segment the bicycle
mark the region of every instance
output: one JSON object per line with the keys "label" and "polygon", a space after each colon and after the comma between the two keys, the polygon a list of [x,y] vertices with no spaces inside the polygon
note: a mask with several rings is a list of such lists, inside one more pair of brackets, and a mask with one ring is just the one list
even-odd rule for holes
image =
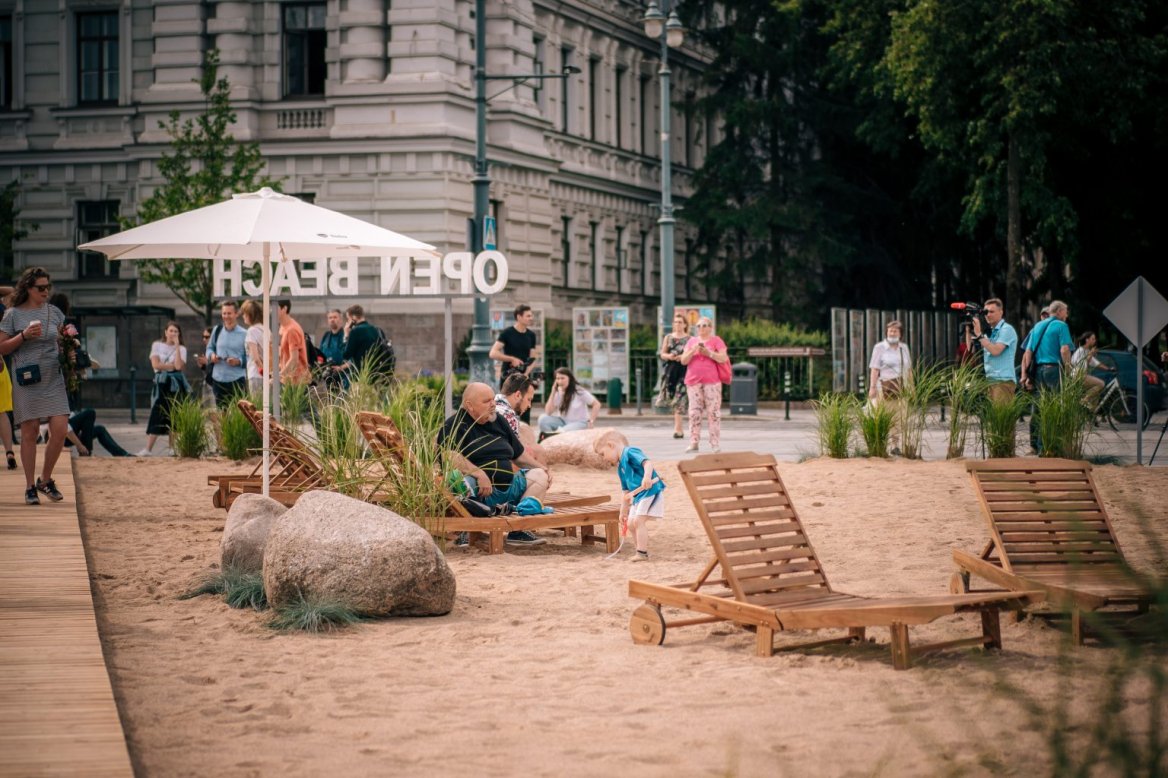
{"label": "bicycle", "polygon": [[[1106,384],[1095,409],[1096,417],[1105,420],[1112,430],[1118,432],[1118,423],[1136,423],[1134,408],[1135,397],[1128,397],[1123,390],[1119,383],[1118,378],[1113,377]],[[1144,401],[1143,428],[1146,429],[1149,425],[1151,413],[1146,401]]]}

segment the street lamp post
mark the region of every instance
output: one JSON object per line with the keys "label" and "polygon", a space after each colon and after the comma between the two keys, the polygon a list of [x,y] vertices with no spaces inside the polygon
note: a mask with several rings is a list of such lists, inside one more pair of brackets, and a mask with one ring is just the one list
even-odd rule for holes
{"label": "street lamp post", "polygon": [[[476,255],[484,249],[484,225],[489,209],[490,176],[486,151],[487,119],[487,105],[490,100],[527,81],[540,81],[548,79],[565,79],[580,72],[579,68],[565,65],[561,73],[546,74],[540,73],[497,75],[488,75],[486,71],[486,0],[475,0],[475,32],[476,140],[473,185],[473,225],[471,229],[471,252]],[[492,344],[489,320],[489,303],[487,297],[475,297],[474,302],[474,317],[471,342],[467,350],[470,361],[470,380],[493,384],[493,372],[488,355]],[[491,80],[510,80],[511,85],[493,95],[487,96],[487,82]]]}
{"label": "street lamp post", "polygon": [[661,165],[661,200],[659,217],[661,256],[661,310],[662,324],[667,332],[672,325],[675,297],[674,246],[674,224],[671,177],[670,134],[671,125],[670,84],[671,73],[668,63],[668,50],[682,45],[684,38],[684,29],[675,11],[670,8],[672,0],[662,0],[659,7],[657,0],[651,0],[642,20],[646,34],[651,39],[659,40],[661,49],[659,74],[660,86],[660,143]]}

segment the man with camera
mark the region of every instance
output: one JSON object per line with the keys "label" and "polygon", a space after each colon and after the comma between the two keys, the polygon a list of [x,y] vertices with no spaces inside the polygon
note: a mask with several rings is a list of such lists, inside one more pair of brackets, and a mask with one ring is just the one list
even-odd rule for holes
{"label": "man with camera", "polygon": [[[535,332],[531,329],[534,323],[534,314],[530,305],[520,304],[514,310],[514,324],[501,331],[489,354],[489,358],[502,362],[501,381],[505,381],[510,374],[518,372],[538,380],[533,374],[535,370],[535,358],[538,354],[537,338]],[[530,423],[530,408],[519,416],[526,423]]]}
{"label": "man with camera", "polygon": [[[1011,399],[1015,395],[1017,386],[1014,365],[1018,341],[1017,333],[1012,326],[1004,321],[1003,302],[998,298],[990,298],[985,302],[981,315],[972,316],[972,327],[974,340],[983,351],[983,364],[986,378],[989,383],[989,398],[994,402]],[[984,325],[988,325],[988,330],[982,325],[984,315]]]}

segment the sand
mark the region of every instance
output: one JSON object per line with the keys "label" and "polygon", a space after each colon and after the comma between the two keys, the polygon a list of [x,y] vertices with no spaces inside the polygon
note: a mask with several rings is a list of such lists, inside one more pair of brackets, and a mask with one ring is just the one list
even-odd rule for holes
{"label": "sand", "polygon": [[[245,469],[222,461],[77,459],[82,519],[102,640],[133,761],[139,776],[496,775],[838,775],[1029,774],[1050,770],[1050,756],[1022,701],[1054,704],[1061,629],[1047,618],[1003,619],[1003,652],[961,649],[926,656],[909,672],[892,670],[886,629],[869,631],[878,643],[754,657],[752,634],[725,624],[671,630],[663,647],[634,646],[628,634],[630,576],[663,583],[693,580],[709,557],[708,545],[673,464],[660,465],[668,485],[668,517],[652,527],[652,562],[605,561],[602,548],[562,538],[495,557],[475,548],[447,553],[459,585],[455,611],[446,617],[372,621],[335,635],[276,634],[266,627],[266,614],[230,609],[216,598],[175,599],[217,561],[225,513],[212,508],[206,474]],[[952,569],[949,548],[979,549],[986,535],[973,490],[960,463],[817,460],[780,467],[834,588],[856,594],[944,594]],[[1103,466],[1096,475],[1129,560],[1145,571],[1166,569],[1163,495],[1168,494],[1168,471]],[[1118,653],[1095,644],[1074,653],[1074,716],[1088,721],[1104,690],[1103,671]],[[615,492],[615,473],[555,467],[556,489]],[[924,640],[966,636],[976,630],[976,615],[947,618],[912,633]],[[1135,727],[1147,717],[1147,691],[1138,683],[1126,707]],[[994,688],[999,681],[1015,688],[1008,694]]]}

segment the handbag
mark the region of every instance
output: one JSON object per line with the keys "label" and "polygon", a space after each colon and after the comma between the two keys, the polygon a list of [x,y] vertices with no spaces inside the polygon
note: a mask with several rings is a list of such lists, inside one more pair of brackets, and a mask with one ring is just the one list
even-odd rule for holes
{"label": "handbag", "polygon": [[718,377],[722,384],[731,384],[731,368],[728,360],[727,362],[717,362]]}
{"label": "handbag", "polygon": [[17,384],[23,387],[41,383],[41,373],[38,363],[15,368]]}
{"label": "handbag", "polygon": [[92,361],[86,350],[78,348],[75,353],[74,366],[79,370],[89,369],[92,365]]}

